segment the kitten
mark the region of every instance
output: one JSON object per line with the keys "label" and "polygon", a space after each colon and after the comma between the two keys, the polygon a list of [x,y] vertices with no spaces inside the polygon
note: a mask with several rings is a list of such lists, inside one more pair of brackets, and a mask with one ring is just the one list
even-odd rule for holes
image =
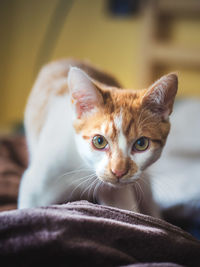
{"label": "kitten", "polygon": [[[25,114],[25,125],[27,141],[30,154],[29,166],[22,177],[19,193],[18,208],[25,208],[60,203],[82,199],[86,199],[97,203],[148,214],[154,216],[160,216],[152,198],[148,176],[145,172],[146,168],[156,161],[160,156],[170,129],[169,116],[171,114],[174,100],[177,90],[177,76],[173,74],[168,74],[157,81],[147,89],[137,90],[120,89],[120,85],[117,80],[110,75],[99,70],[86,62],[80,62],[73,60],[61,60],[49,64],[42,69],[37,79],[29,98]],[[139,197],[137,190],[141,190]]]}

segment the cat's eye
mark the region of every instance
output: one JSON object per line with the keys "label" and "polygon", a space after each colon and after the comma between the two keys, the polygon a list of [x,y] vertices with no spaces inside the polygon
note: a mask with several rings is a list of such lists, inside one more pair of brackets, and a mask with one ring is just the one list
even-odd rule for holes
{"label": "cat's eye", "polygon": [[108,143],[106,139],[101,135],[97,135],[93,137],[92,142],[95,148],[100,149],[104,149],[107,145]]}
{"label": "cat's eye", "polygon": [[145,137],[142,137],[140,138],[135,142],[133,146],[133,150],[141,152],[146,150],[149,146],[149,139]]}

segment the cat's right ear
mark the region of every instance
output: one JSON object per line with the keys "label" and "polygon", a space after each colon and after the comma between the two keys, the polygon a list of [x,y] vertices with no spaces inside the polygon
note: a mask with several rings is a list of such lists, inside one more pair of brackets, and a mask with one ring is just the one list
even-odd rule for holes
{"label": "cat's right ear", "polygon": [[147,89],[145,95],[143,96],[142,103],[143,106],[151,110],[151,111],[160,115],[166,120],[167,120],[172,111],[173,107],[174,100],[177,92],[178,86],[178,78],[176,74],[174,73],[170,73],[170,74],[163,76]]}
{"label": "cat's right ear", "polygon": [[91,79],[85,72],[80,69],[76,67],[71,67],[68,74],[68,86],[71,99],[73,105],[74,105],[77,118],[79,119],[83,116],[85,116],[91,112],[92,112],[99,108],[102,103],[103,103],[103,99],[101,94],[99,90],[95,85]]}

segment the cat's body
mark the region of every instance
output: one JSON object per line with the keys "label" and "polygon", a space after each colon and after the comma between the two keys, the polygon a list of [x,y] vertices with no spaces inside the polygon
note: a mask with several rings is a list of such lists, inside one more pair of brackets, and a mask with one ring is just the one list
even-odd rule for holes
{"label": "cat's body", "polygon": [[[53,204],[82,199],[96,201],[101,204],[114,206],[119,208],[142,212],[155,216],[159,215],[152,199],[151,190],[145,169],[159,158],[170,128],[168,117],[172,110],[173,103],[177,88],[177,77],[173,74],[164,77],[147,90],[136,91],[119,89],[120,85],[113,77],[99,70],[87,63],[70,60],[61,60],[47,65],[42,69],[30,95],[25,114],[25,126],[30,158],[29,166],[23,176],[20,187],[18,204],[20,208],[39,206]],[[135,192],[139,189],[143,192]],[[134,188],[135,183],[138,187]]]}

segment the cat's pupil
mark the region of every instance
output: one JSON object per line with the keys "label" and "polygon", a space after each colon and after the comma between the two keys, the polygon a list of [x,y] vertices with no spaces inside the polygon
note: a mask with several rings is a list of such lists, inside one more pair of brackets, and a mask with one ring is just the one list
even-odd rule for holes
{"label": "cat's pupil", "polygon": [[137,142],[138,145],[142,147],[145,145],[145,139],[144,138],[140,138]]}
{"label": "cat's pupil", "polygon": [[102,137],[98,137],[98,141],[97,139],[99,145],[101,145],[103,142],[103,138]]}

